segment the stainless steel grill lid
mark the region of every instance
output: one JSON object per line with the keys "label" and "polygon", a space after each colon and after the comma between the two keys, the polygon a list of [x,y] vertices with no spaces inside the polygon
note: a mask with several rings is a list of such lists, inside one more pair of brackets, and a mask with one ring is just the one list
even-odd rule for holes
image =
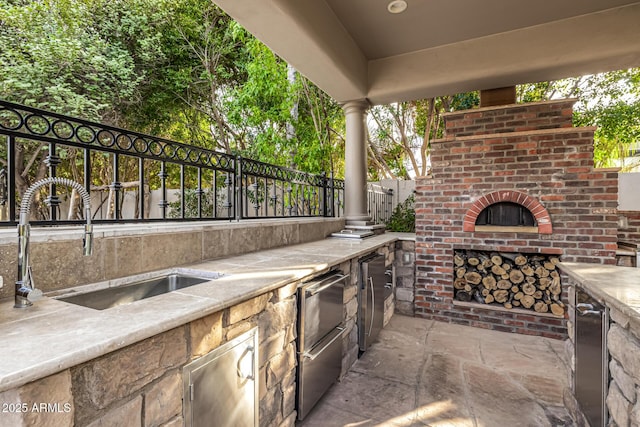
{"label": "stainless steel grill lid", "polygon": [[345,238],[356,239],[360,239],[368,237],[374,235],[373,231],[367,230],[359,230],[345,229],[338,232],[330,234],[332,237]]}

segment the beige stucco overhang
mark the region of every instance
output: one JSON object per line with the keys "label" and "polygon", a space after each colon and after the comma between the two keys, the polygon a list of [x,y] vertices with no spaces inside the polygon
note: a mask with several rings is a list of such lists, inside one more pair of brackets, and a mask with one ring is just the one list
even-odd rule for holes
{"label": "beige stucco overhang", "polygon": [[624,7],[488,36],[393,57],[369,61],[367,98],[374,104],[382,104],[399,100],[411,100],[475,90],[496,88],[524,83],[551,80],[600,72],[628,68],[640,65],[640,3]]}
{"label": "beige stucco overhang", "polygon": [[339,102],[368,98],[372,105],[546,80],[640,66],[640,2],[627,0],[541,0],[536,2],[505,0],[407,0],[409,9],[401,15],[392,15],[386,11],[387,0],[214,0],[227,12],[274,51]]}

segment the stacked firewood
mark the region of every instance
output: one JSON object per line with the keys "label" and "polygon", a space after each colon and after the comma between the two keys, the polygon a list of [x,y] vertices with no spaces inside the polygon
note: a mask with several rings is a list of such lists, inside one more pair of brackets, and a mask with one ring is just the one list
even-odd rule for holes
{"label": "stacked firewood", "polygon": [[539,313],[551,313],[559,317],[564,317],[565,307],[561,300],[561,290],[560,275],[556,267],[559,262],[559,258],[553,256],[533,255],[527,255],[516,253],[464,251],[455,251],[454,258],[454,296],[456,300],[468,302],[472,301],[484,304],[500,305],[508,309],[516,307],[533,310]]}

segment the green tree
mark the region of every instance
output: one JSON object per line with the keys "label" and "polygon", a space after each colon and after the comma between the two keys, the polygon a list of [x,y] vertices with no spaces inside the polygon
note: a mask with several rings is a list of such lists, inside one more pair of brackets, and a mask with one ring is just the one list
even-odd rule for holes
{"label": "green tree", "polygon": [[[131,98],[140,79],[135,70],[134,63],[126,50],[105,40],[90,24],[93,19],[91,3],[66,0],[36,2],[24,1],[0,0],[0,90],[6,100],[94,120],[109,121],[115,108],[122,100]],[[20,195],[30,183],[45,176],[46,167],[42,160],[47,152],[42,143],[24,143],[17,146],[16,165],[16,183]],[[60,156],[72,159],[68,164],[74,169],[75,151],[61,149]],[[6,166],[6,153],[0,153],[1,166]],[[67,173],[78,174],[76,169]]]}
{"label": "green tree", "polygon": [[522,102],[539,101],[560,98],[578,98],[574,110],[574,124],[580,126],[598,126],[594,138],[594,162],[596,167],[606,167],[622,164],[623,170],[637,165],[638,161],[624,164],[624,159],[630,155],[633,148],[640,140],[640,67],[631,69],[583,76],[555,81],[521,85],[517,87],[518,99]]}
{"label": "green tree", "polygon": [[636,167],[640,165],[640,157],[636,157],[630,161],[627,159],[633,157],[640,141],[640,101],[630,103],[619,101],[617,103],[593,107],[576,117],[576,125],[593,125],[597,126],[594,138],[594,161],[596,167],[606,167],[621,166],[623,171]]}
{"label": "green tree", "polygon": [[444,129],[442,114],[451,111],[471,108],[478,105],[479,97],[477,91],[449,96],[445,96],[372,107],[369,113],[368,133],[369,179],[394,178],[410,179],[416,176],[425,176],[429,170],[429,163],[428,159],[432,139],[442,138]]}
{"label": "green tree", "polygon": [[41,2],[0,0],[0,44],[4,47],[0,51],[0,86],[4,99],[95,120],[104,120],[112,109],[120,100],[131,98],[140,79],[136,74],[132,59],[126,50],[103,39],[99,33],[84,23],[93,19],[90,4],[71,0],[46,1]]}
{"label": "green tree", "polygon": [[328,171],[342,176],[342,156],[344,144],[343,129],[344,120],[342,110],[336,102],[305,78],[297,73],[286,63],[259,41],[242,29],[238,27],[236,35],[246,49],[248,61],[244,65],[247,78],[242,86],[236,86],[228,99],[229,120],[237,129],[243,129],[243,133],[249,142],[239,151],[244,155],[264,161],[316,173]]}

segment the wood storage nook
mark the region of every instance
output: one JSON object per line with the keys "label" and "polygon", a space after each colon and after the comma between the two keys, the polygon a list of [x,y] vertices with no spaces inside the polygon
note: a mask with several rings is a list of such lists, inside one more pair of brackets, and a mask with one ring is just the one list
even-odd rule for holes
{"label": "wood storage nook", "polygon": [[559,257],[540,254],[530,254],[465,250],[454,250],[454,299],[458,301],[473,302],[486,305],[499,306],[509,309],[516,308],[530,310],[540,313],[548,313],[564,318],[565,306],[561,299],[562,290],[559,272],[556,267],[559,262]]}

